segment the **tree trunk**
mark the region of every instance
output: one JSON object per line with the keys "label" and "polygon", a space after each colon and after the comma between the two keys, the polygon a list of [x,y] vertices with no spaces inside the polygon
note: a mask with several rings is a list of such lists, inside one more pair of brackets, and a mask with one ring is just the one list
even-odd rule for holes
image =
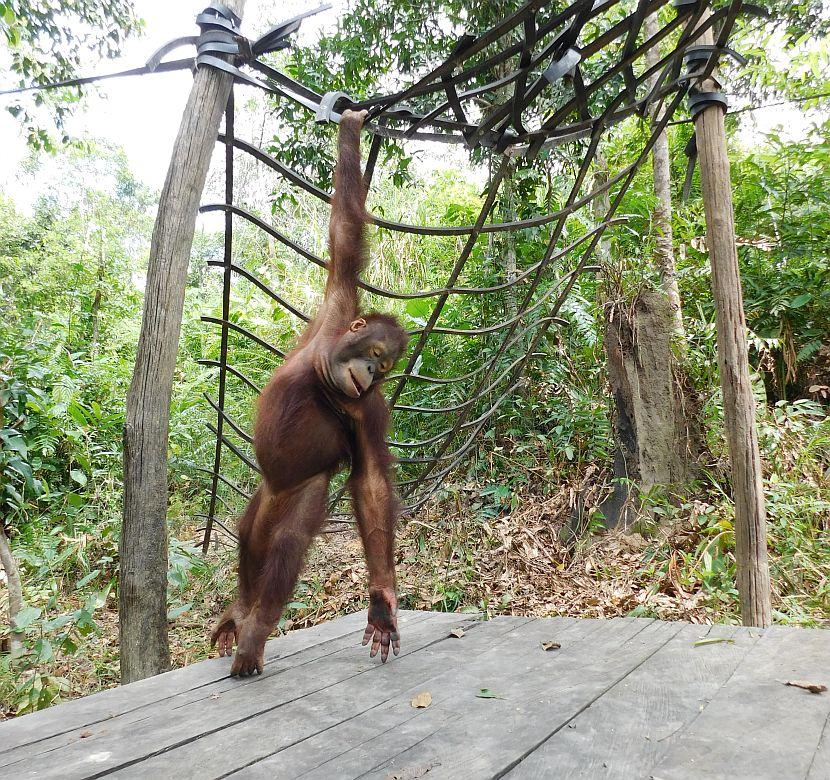
{"label": "tree trunk", "polygon": [[23,647],[22,634],[14,630],[15,619],[23,606],[22,586],[17,565],[12,553],[9,540],[0,521],[0,561],[6,574],[9,597],[9,624],[11,629],[10,638],[10,647],[12,659],[22,655]]}
{"label": "tree trunk", "polygon": [[[716,309],[718,361],[723,397],[726,434],[731,457],[735,516],[737,579],[743,624],[764,627],[771,623],[770,583],[767,554],[765,509],[761,467],[755,418],[755,404],[749,376],[747,337],[736,244],[730,173],[722,107],[714,103],[697,114],[695,123],[707,233],[707,242],[712,272],[712,286]],[[714,76],[695,86],[700,93],[718,92],[720,85]],[[698,43],[712,45],[713,37],[711,30],[699,36]]]}
{"label": "tree trunk", "polygon": [[[592,201],[591,207],[594,224],[599,224],[604,221],[610,207],[610,191],[606,189]],[[608,168],[607,161],[602,150],[598,148],[595,157],[595,172],[593,178],[593,187],[597,189],[608,182]],[[595,252],[600,265],[605,266],[611,264],[610,240],[606,229],[597,245]]]}
{"label": "tree trunk", "polygon": [[[514,178],[516,169],[516,163],[512,161],[507,163],[507,167],[502,184],[503,206],[502,210],[504,221],[510,222],[515,220],[517,215]],[[515,231],[506,231],[502,233],[505,255],[505,281],[512,282],[517,278],[517,260]],[[518,307],[516,287],[512,286],[505,289],[505,300],[507,312],[513,318],[518,312]]]}
{"label": "tree trunk", "polygon": [[[613,400],[612,429],[615,444],[612,493],[600,506],[607,527],[628,527],[636,516],[637,492],[647,493],[657,486],[670,490],[688,483],[696,473],[701,440],[696,400],[671,350],[675,310],[662,291],[643,292],[632,303],[626,289],[612,287],[616,278],[609,238],[603,237],[595,250],[600,264],[609,271],[598,303],[603,315],[604,340],[610,389]],[[602,222],[609,207],[609,197],[607,191],[594,198],[592,208],[594,223]],[[594,188],[601,187],[608,179],[607,162],[599,151],[595,159]]]}
{"label": "tree trunk", "polygon": [[656,486],[669,488],[682,486],[694,477],[694,465],[699,451],[700,439],[693,434],[694,405],[690,410],[690,400],[685,397],[682,386],[675,378],[675,360],[671,347],[672,311],[662,292],[653,290],[641,293],[631,306],[615,305],[606,307],[606,350],[608,358],[609,378],[617,412],[614,427],[615,436],[625,462],[625,476],[635,481],[639,490],[646,493]]}
{"label": "tree trunk", "polygon": [[99,259],[95,293],[91,308],[92,323],[91,354],[93,358],[97,356],[99,347],[100,331],[100,311],[103,294],[103,282],[105,271],[105,243],[106,233],[104,228],[101,228],[100,236]]}
{"label": "tree trunk", "polygon": [[[195,74],[192,89],[185,109],[161,196],[151,244],[141,329],[134,373],[127,397],[124,436],[124,496],[123,525],[120,543],[120,656],[123,684],[168,670],[170,664],[166,611],[167,573],[167,453],[170,403],[180,333],[187,273],[198,208],[220,122],[232,84],[232,76],[215,68],[200,68]],[[241,17],[245,0],[225,0],[227,6]]]}
{"label": "tree trunk", "polygon": [[[685,352],[685,330],[683,322],[682,309],[676,274],[676,269],[673,245],[670,159],[667,133],[665,128],[658,135],[652,150],[653,177],[656,205],[653,217],[657,233],[657,245],[654,259],[660,275],[661,287],[667,298],[672,311],[673,329],[683,352]],[[658,31],[658,22],[656,14],[647,16],[645,24],[645,33],[647,38],[653,37]],[[649,68],[658,62],[660,56],[658,47],[654,46],[646,52],[646,63]],[[656,114],[652,113],[650,118],[654,126],[656,119]],[[656,74],[652,83],[656,82]]]}

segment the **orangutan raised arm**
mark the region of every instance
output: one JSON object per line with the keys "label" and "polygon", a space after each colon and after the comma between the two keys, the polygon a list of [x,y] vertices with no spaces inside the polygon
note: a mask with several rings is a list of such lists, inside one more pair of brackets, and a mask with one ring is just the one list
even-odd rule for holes
{"label": "orangutan raised arm", "polygon": [[305,337],[306,342],[322,330],[324,335],[337,334],[359,317],[358,281],[360,273],[368,259],[365,231],[369,218],[365,208],[366,192],[361,172],[360,151],[360,134],[365,112],[345,111],[341,118],[338,137],[338,160],[334,178],[335,185],[331,203],[331,212],[329,224],[329,259],[328,274],[323,303]]}

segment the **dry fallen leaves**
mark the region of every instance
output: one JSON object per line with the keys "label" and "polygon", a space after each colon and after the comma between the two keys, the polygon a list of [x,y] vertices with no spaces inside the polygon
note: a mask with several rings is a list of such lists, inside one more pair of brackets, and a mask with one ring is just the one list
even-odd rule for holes
{"label": "dry fallen leaves", "polygon": [[557,650],[561,648],[561,643],[554,641],[541,642],[543,650],[548,651]]}
{"label": "dry fallen leaves", "polygon": [[[700,587],[681,581],[688,598],[678,594],[676,584],[668,581],[655,593],[653,575],[642,558],[651,544],[658,544],[664,553],[676,552],[676,561],[695,551],[700,538],[695,514],[711,509],[705,502],[693,502],[691,516],[666,527],[656,541],[615,533],[599,535],[583,547],[574,548],[560,539],[560,531],[570,523],[575,495],[567,482],[551,495],[527,494],[511,514],[482,523],[477,513],[467,512],[464,504],[456,514],[446,502],[429,504],[423,517],[446,531],[424,539],[419,523],[402,529],[399,542],[399,575],[404,588],[413,595],[412,608],[434,609],[446,596],[437,595],[431,583],[436,577],[447,578],[467,592],[472,603],[485,596],[495,601],[509,593],[509,607],[504,610],[517,615],[599,617],[625,616],[637,606],[659,619],[705,624],[712,621],[712,612]],[[310,610],[296,621],[295,628],[310,626],[365,606],[363,582],[367,576],[359,536],[353,532],[325,535],[309,564],[309,572],[325,583],[333,570],[343,573],[330,595],[331,607]],[[452,556],[446,545],[448,533],[476,552],[476,576],[446,564]],[[605,497],[604,475],[598,470],[586,493],[586,504],[596,505]],[[475,494],[476,486],[459,484],[457,489]],[[534,548],[542,554],[529,558]]]}
{"label": "dry fallen leaves", "polygon": [[432,697],[430,693],[425,691],[418,694],[411,700],[411,706],[414,708],[425,708],[429,707],[432,701]]}
{"label": "dry fallen leaves", "polygon": [[465,633],[463,628],[457,627],[458,628],[453,628],[450,632],[449,636],[456,638],[462,638]]}
{"label": "dry fallen leaves", "polygon": [[815,694],[819,694],[828,690],[827,686],[823,684],[799,680],[788,680],[783,682],[784,685],[803,689]]}

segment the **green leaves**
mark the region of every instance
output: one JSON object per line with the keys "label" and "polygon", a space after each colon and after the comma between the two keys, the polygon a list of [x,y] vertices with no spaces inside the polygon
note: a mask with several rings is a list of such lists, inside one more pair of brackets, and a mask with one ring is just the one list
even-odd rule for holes
{"label": "green leaves", "polygon": [[180,604],[167,610],[167,620],[172,621],[179,617],[188,611],[193,607],[193,603],[191,601],[190,603]]}
{"label": "green leaves", "polygon": [[810,361],[830,333],[830,267],[827,262],[830,251],[830,192],[827,187],[827,171],[830,164],[830,124],[812,128],[803,140],[786,139],[772,132],[749,154],[733,154],[736,220],[745,306],[749,328],[763,341],[754,341],[753,363],[764,365],[767,388],[780,398],[788,398],[806,384]]}
{"label": "green leaves", "polygon": [[[76,75],[81,66],[118,54],[125,38],[140,29],[141,24],[135,14],[133,0],[105,0],[99,3],[90,3],[85,0],[67,0],[63,2],[37,2],[33,0],[4,0],[0,5],[0,29],[8,50],[10,70],[24,84],[44,84],[70,78]],[[79,89],[22,95],[8,110],[23,123],[31,148],[49,150],[55,143],[45,127],[50,125],[62,132],[65,118],[79,99]]]}
{"label": "green leaves", "polygon": [[24,607],[17,614],[14,622],[16,630],[23,631],[29,627],[40,618],[43,610],[33,607]]}
{"label": "green leaves", "polygon": [[429,298],[414,298],[407,301],[406,306],[406,311],[410,318],[417,324],[423,326],[432,312],[432,306]]}
{"label": "green leaves", "polygon": [[694,642],[692,646],[697,647],[718,644],[735,644],[735,640],[731,638],[713,637],[709,637],[705,638],[702,638]]}
{"label": "green leaves", "polygon": [[790,301],[789,306],[792,309],[796,309],[800,308],[810,301],[813,297],[811,293],[807,292],[799,295],[794,298]]}
{"label": "green leaves", "polygon": [[76,589],[79,590],[83,588],[90,583],[100,575],[101,571],[100,569],[95,569],[82,578],[76,585]]}
{"label": "green leaves", "polygon": [[74,613],[62,615],[50,620],[45,620],[42,625],[43,629],[48,632],[56,631],[72,623],[76,617]]}
{"label": "green leaves", "polygon": [[481,688],[476,694],[476,698],[491,699],[503,699],[506,698],[502,695],[494,692],[488,688]]}

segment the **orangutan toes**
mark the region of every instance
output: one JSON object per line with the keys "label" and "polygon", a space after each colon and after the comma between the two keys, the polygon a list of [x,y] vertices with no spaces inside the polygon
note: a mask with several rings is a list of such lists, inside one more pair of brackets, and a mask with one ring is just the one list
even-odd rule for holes
{"label": "orangutan toes", "polygon": [[252,653],[243,651],[242,652],[238,647],[231,667],[230,675],[234,677],[246,677],[251,676],[255,673],[258,675],[262,674],[264,663],[264,652],[262,651]]}

